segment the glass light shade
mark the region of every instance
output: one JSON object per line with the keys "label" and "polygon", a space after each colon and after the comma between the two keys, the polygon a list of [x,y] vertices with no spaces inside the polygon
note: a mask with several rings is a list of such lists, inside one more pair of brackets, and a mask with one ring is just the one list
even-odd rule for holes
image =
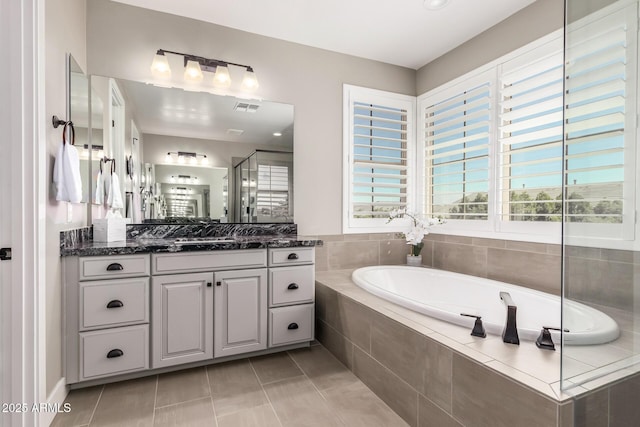
{"label": "glass light shade", "polygon": [[194,156],[190,158],[190,164],[195,165],[197,164],[197,158],[198,157]]}
{"label": "glass light shade", "polygon": [[214,86],[221,87],[229,87],[231,84],[231,80],[229,72],[228,67],[224,66],[217,66],[213,80]]}
{"label": "glass light shade", "polygon": [[247,70],[244,75],[243,79],[242,84],[243,89],[250,91],[256,90],[259,86],[258,80],[254,72],[253,71]]}
{"label": "glass light shade", "polygon": [[208,159],[206,155],[202,158],[201,163],[203,165],[207,165],[208,163]]}
{"label": "glass light shade", "polygon": [[201,69],[200,65],[197,61],[189,60],[185,68],[184,77],[185,81],[197,83],[203,81],[203,73]]}
{"label": "glass light shade", "polygon": [[185,163],[185,161],[184,157],[179,155],[178,158],[178,163],[183,164]]}
{"label": "glass light shade", "polygon": [[151,72],[154,77],[166,79],[171,77],[171,70],[166,55],[156,54],[152,62],[151,68]]}
{"label": "glass light shade", "polygon": [[173,159],[170,153],[167,153],[166,158],[165,156],[165,161],[168,163],[172,163],[173,161]]}

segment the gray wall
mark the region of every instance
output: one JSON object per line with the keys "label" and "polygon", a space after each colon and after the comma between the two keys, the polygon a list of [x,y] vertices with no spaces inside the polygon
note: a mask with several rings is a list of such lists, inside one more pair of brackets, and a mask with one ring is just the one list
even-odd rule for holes
{"label": "gray wall", "polygon": [[438,86],[475,69],[549,33],[562,28],[564,20],[564,0],[539,0],[534,3],[463,44],[419,69],[416,80],[417,94],[422,94]]}
{"label": "gray wall", "polygon": [[411,95],[416,95],[414,70],[304,46],[181,17],[142,9],[104,0],[91,0],[87,6],[87,60],[89,73],[139,81],[150,80],[149,67],[156,50],[160,48],[252,65],[260,81],[259,96],[266,99],[295,105],[294,155],[295,217],[302,234],[333,234],[341,232],[342,202],[342,84],[347,83]]}
{"label": "gray wall", "polygon": [[[85,8],[86,0],[46,0],[45,5],[45,74],[46,84],[44,92],[45,100],[45,118],[57,115],[62,118],[66,118],[66,74],[65,55],[70,52],[82,69],[86,70],[85,22]],[[62,377],[62,294],[61,265],[59,253],[59,231],[86,226],[87,204],[72,204],[70,209],[71,215],[66,214],[68,203],[55,201],[55,195],[51,191],[46,206],[45,232],[46,248],[45,270],[46,284],[46,301],[43,315],[46,319],[46,391],[49,396]],[[54,159],[61,140],[61,128],[55,129],[47,121],[46,132],[47,145],[43,149],[41,154],[47,158],[47,183],[49,190],[53,187],[52,183]]]}

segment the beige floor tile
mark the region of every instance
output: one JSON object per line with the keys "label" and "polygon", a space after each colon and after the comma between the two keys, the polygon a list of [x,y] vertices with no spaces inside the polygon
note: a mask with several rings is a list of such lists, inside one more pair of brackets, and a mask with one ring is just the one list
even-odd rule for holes
{"label": "beige floor tile", "polygon": [[215,365],[208,366],[209,381],[215,409],[217,417],[243,410],[248,410],[268,403],[266,396],[257,378],[251,365],[247,359],[246,359]]}
{"label": "beige floor tile", "polygon": [[264,385],[264,388],[279,419],[284,427],[319,427],[340,426],[344,425],[337,416],[329,407],[326,402],[320,394],[314,387],[310,380],[303,376]]}
{"label": "beige floor tile", "polygon": [[152,426],[154,414],[154,404],[156,392],[157,376],[148,377],[105,385],[103,392],[91,423],[91,427],[127,427],[131,426],[140,427]]}
{"label": "beige floor tile", "polygon": [[159,375],[158,380],[158,386],[156,402],[156,407],[171,405],[210,396],[210,391],[206,374],[206,368],[202,367],[188,369]]}
{"label": "beige floor tile", "polygon": [[268,404],[242,410],[231,414],[217,417],[218,427],[281,427],[281,423],[276,416],[271,405]]}
{"label": "beige floor tile", "polygon": [[330,388],[338,386],[351,384],[359,381],[356,376],[341,363],[327,350],[321,346],[313,346],[311,347],[294,350],[289,352],[291,357],[320,391]]}
{"label": "beige floor tile", "polygon": [[405,427],[409,425],[394,412],[378,397],[360,381],[356,381],[349,384],[344,384],[322,391],[323,394],[330,407],[347,426],[352,427]]}
{"label": "beige floor tile", "polygon": [[103,389],[103,385],[70,391],[64,402],[70,405],[71,411],[67,413],[58,413],[50,427],[72,427],[85,425],[89,423],[96,407]]}
{"label": "beige floor tile", "polygon": [[157,408],[155,412],[154,427],[180,427],[184,426],[195,427],[206,427],[215,426],[216,422],[211,398],[204,398],[197,400],[192,400],[188,402]]}
{"label": "beige floor tile", "polygon": [[251,358],[250,360],[261,384],[265,384],[290,378],[303,375],[303,374],[287,353],[277,353],[273,354]]}

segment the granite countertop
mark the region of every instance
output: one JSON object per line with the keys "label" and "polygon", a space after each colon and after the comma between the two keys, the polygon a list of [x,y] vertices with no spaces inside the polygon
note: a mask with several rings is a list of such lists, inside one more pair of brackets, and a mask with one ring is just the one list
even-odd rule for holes
{"label": "granite countertop", "polygon": [[86,256],[115,255],[139,253],[155,253],[226,250],[270,248],[303,247],[321,246],[324,242],[315,238],[296,235],[266,235],[260,236],[212,237],[194,238],[188,243],[180,242],[181,239],[171,238],[140,238],[117,242],[95,242],[91,240],[60,246],[60,256]]}

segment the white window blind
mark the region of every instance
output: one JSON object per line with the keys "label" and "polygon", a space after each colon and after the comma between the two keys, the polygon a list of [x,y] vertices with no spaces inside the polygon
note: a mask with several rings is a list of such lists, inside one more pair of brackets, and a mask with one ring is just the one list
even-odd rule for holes
{"label": "white window blind", "polygon": [[486,73],[478,78],[464,82],[443,93],[427,98],[426,103],[421,103],[420,113],[423,126],[425,181],[425,210],[429,216],[463,220],[488,220],[490,166],[489,151],[492,114],[492,88],[491,79],[494,73]]}
{"label": "white window blind", "polygon": [[256,207],[259,216],[265,216],[271,218],[286,218],[290,216],[289,209],[290,202],[289,197],[289,168],[286,166],[282,166],[263,164],[258,164],[258,182],[256,198]]}
{"label": "white window blind", "polygon": [[562,217],[562,202],[563,98],[563,42],[559,39],[541,46],[505,63],[500,67],[499,118],[500,188],[499,217],[501,221],[560,221]]}
{"label": "white window blind", "polygon": [[415,114],[414,101],[411,97],[349,86],[345,86],[345,106],[348,113],[348,125],[345,148],[348,168],[345,183],[349,186],[346,190],[347,197],[348,215],[346,219],[347,231],[353,228],[384,225],[391,210],[410,207],[410,188],[414,167],[413,150],[410,146],[414,143],[413,120]]}
{"label": "white window blind", "polygon": [[609,223],[618,224],[633,222],[635,199],[633,187],[633,169],[635,142],[636,76],[635,71],[636,51],[627,48],[635,46],[637,34],[637,13],[634,7],[620,11],[567,32],[565,120],[565,189],[567,221],[571,223]]}

